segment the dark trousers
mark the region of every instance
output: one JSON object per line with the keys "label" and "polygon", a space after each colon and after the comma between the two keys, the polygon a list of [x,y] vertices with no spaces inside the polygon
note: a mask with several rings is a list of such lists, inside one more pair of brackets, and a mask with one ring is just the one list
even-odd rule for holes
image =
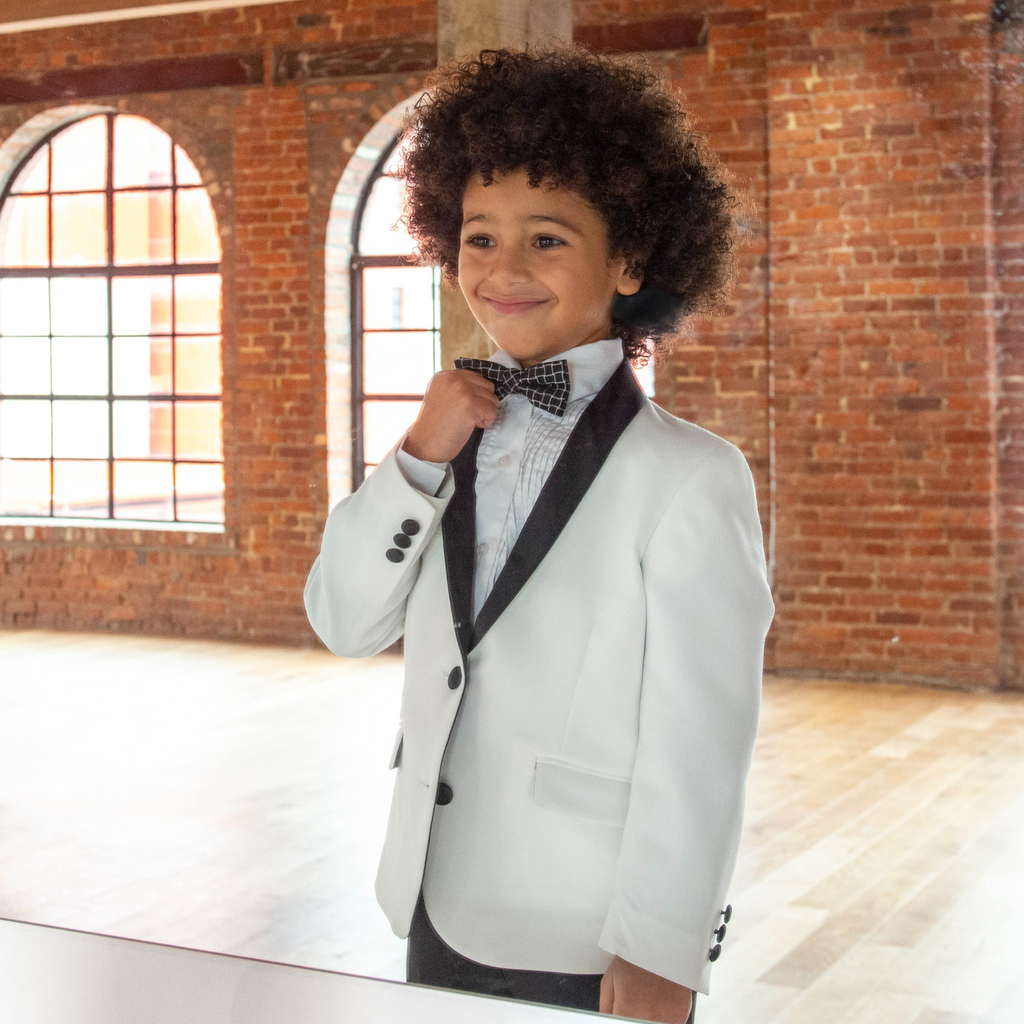
{"label": "dark trousers", "polygon": [[414,913],[408,942],[407,963],[407,981],[422,984],[573,1008],[598,1011],[602,974],[587,975],[498,968],[481,964],[464,957],[451,948],[438,935],[428,918],[421,894]]}
{"label": "dark trousers", "polygon": [[[407,960],[407,982],[422,984],[592,1011],[599,1010],[601,974],[589,975],[498,968],[481,964],[462,956],[445,943],[434,929],[428,917],[421,893],[414,912],[408,941]],[[694,1016],[692,1009],[688,1024],[693,1024]]]}

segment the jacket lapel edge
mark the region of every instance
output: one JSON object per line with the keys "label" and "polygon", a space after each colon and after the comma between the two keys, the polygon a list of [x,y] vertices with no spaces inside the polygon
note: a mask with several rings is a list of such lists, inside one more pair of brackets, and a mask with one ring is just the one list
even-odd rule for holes
{"label": "jacket lapel edge", "polygon": [[455,490],[442,517],[441,525],[447,584],[454,628],[459,645],[464,657],[468,654],[471,644],[474,576],[475,572],[476,510],[475,482],[477,473],[476,455],[483,433],[482,428],[475,428],[471,437],[452,461]]}
{"label": "jacket lapel edge", "polygon": [[[643,406],[647,399],[627,360],[623,359],[606,383],[590,403],[571,432],[471,630],[471,646],[476,646],[541,563],[580,503],[621,434]],[[473,470],[475,476],[475,448]]]}

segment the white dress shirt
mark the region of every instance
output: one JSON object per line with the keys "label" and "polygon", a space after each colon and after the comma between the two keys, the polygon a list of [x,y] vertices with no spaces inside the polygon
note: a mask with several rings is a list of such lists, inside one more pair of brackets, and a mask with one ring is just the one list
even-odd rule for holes
{"label": "white dress shirt", "polygon": [[[562,417],[534,406],[525,395],[510,394],[501,399],[495,421],[485,429],[476,455],[476,540],[474,588],[474,619],[479,613],[567,439],[585,409],[624,358],[621,338],[609,338],[572,348],[551,358],[568,361],[570,382],[569,401]],[[435,495],[451,471],[450,463],[427,462],[416,458],[399,446],[397,462],[407,480],[425,494]],[[499,348],[490,360],[512,368],[521,368],[521,362]]]}

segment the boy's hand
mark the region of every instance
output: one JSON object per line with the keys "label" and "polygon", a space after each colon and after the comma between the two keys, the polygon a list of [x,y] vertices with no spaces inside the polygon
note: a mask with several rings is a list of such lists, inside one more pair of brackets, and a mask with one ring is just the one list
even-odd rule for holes
{"label": "boy's hand", "polygon": [[604,975],[601,984],[599,1009],[601,1013],[671,1024],[686,1024],[691,1010],[692,994],[691,990],[615,956]]}
{"label": "boy's hand", "polygon": [[491,426],[497,414],[499,400],[495,394],[494,383],[472,370],[453,369],[440,371],[431,378],[419,413],[403,445],[404,450],[416,458],[431,462],[448,462],[461,450],[468,440],[474,428]]}

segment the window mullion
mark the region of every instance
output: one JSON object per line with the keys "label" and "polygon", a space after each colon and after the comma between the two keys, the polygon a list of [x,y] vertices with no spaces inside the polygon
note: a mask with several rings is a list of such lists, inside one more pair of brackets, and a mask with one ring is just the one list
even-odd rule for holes
{"label": "window mullion", "polygon": [[114,222],[113,181],[114,149],[113,143],[114,133],[114,114],[107,114],[107,148],[106,187],[107,205],[106,212],[107,234],[107,272],[106,276],[108,367],[108,476],[107,480],[108,498],[108,519],[114,519],[114,471],[113,448],[114,428],[113,405],[113,363],[112,270],[114,263]]}

